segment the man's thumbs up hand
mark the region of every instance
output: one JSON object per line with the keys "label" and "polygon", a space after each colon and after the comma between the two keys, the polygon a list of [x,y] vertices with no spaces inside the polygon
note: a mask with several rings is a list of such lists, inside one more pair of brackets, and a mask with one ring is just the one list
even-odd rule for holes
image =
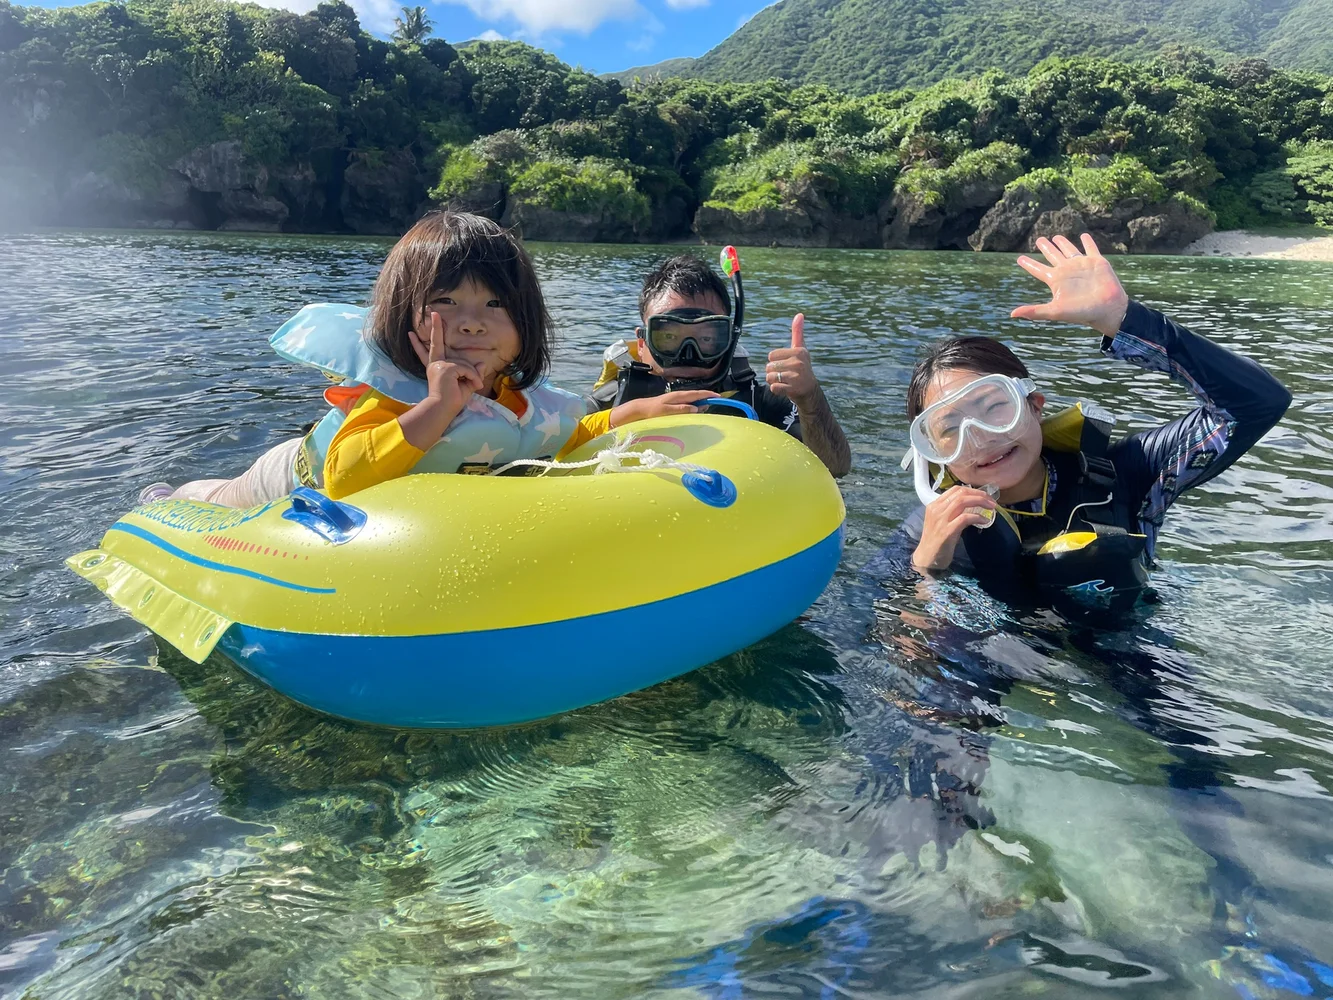
{"label": "man's thumbs up hand", "polygon": [[804,343],[804,316],[798,312],[792,320],[791,347],[778,349],[770,352],[766,372],[766,381],[771,391],[776,395],[790,399],[799,405],[819,392],[819,384],[812,371],[810,357]]}

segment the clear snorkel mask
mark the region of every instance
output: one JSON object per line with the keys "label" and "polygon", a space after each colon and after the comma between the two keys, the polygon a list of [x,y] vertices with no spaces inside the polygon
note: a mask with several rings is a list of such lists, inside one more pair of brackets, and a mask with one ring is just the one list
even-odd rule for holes
{"label": "clear snorkel mask", "polygon": [[706,389],[721,381],[727,374],[741,334],[744,312],[744,296],[738,254],[734,246],[727,246],[719,253],[722,272],[731,278],[735,303],[733,316],[711,314],[701,309],[682,309],[647,317],[644,338],[654,361],[664,371],[676,368],[717,369],[712,373],[703,377],[668,379],[668,390]]}
{"label": "clear snorkel mask", "polygon": [[[912,422],[909,433],[911,448],[904,460],[904,468],[911,464],[914,470],[914,485],[922,504],[929,504],[938,498],[946,466],[964,460],[972,461],[999,446],[1007,439],[1016,440],[1023,432],[1032,416],[1025,400],[1037,389],[1032,379],[993,374],[974,380],[923,410]],[[932,464],[940,468],[938,476],[932,484],[929,468]]]}

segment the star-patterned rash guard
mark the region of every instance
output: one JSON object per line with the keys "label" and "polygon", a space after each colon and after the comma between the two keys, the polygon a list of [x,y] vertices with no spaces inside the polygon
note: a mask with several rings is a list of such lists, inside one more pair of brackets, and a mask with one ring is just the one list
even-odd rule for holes
{"label": "star-patterned rash guard", "polygon": [[[398,419],[412,407],[364,386],[356,399],[343,402],[348,414],[328,447],[323,469],[323,484],[331,498],[338,499],[411,472],[427,453],[407,442]],[[561,430],[567,426],[560,413],[530,412],[533,407],[527,393],[513,389],[503,378],[498,384],[494,401],[475,396],[467,406],[485,409],[501,407],[521,423],[537,420],[533,429],[541,434],[549,448],[543,448],[544,454],[559,457],[609,430],[609,412],[603,411],[583,417],[567,437]],[[475,453],[459,456],[458,472],[487,472],[500,457],[502,449],[482,440]],[[448,429],[441,442],[448,443]]]}

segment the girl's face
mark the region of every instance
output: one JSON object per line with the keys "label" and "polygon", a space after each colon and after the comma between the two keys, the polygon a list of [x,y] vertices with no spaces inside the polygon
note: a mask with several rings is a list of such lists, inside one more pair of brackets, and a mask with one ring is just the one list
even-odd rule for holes
{"label": "girl's face", "polygon": [[[1041,459],[1043,440],[1040,421],[1044,398],[1040,393],[1032,393],[1026,401],[1031,413],[1011,433],[994,436],[974,427],[967,431],[973,445],[966,449],[958,462],[948,465],[948,470],[959,482],[976,487],[991,485],[1003,492],[1025,484],[1040,467],[1044,477]],[[923,409],[983,377],[984,373],[961,369],[941,371],[926,388],[923,401]]]}
{"label": "girl's face", "polygon": [[468,277],[452,290],[432,292],[426,304],[422,319],[424,328],[429,331],[429,313],[438,314],[444,329],[445,361],[464,362],[474,367],[482,378],[485,394],[493,398],[496,379],[521,353],[521,339],[511,317],[490,289]]}

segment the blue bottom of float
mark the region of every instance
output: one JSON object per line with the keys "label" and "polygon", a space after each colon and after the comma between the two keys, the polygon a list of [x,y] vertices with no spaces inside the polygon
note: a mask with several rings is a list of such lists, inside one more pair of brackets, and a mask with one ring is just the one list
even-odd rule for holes
{"label": "blue bottom of float", "polygon": [[232,625],[217,648],[259,680],[305,706],[343,718],[385,726],[465,728],[513,724],[539,719],[646,688],[721,658],[767,636],[802,614],[821,595],[841,559],[843,527],[819,543],[782,561],[718,584],[657,602],[576,619],[497,630],[425,636],[389,637],[304,634]]}

